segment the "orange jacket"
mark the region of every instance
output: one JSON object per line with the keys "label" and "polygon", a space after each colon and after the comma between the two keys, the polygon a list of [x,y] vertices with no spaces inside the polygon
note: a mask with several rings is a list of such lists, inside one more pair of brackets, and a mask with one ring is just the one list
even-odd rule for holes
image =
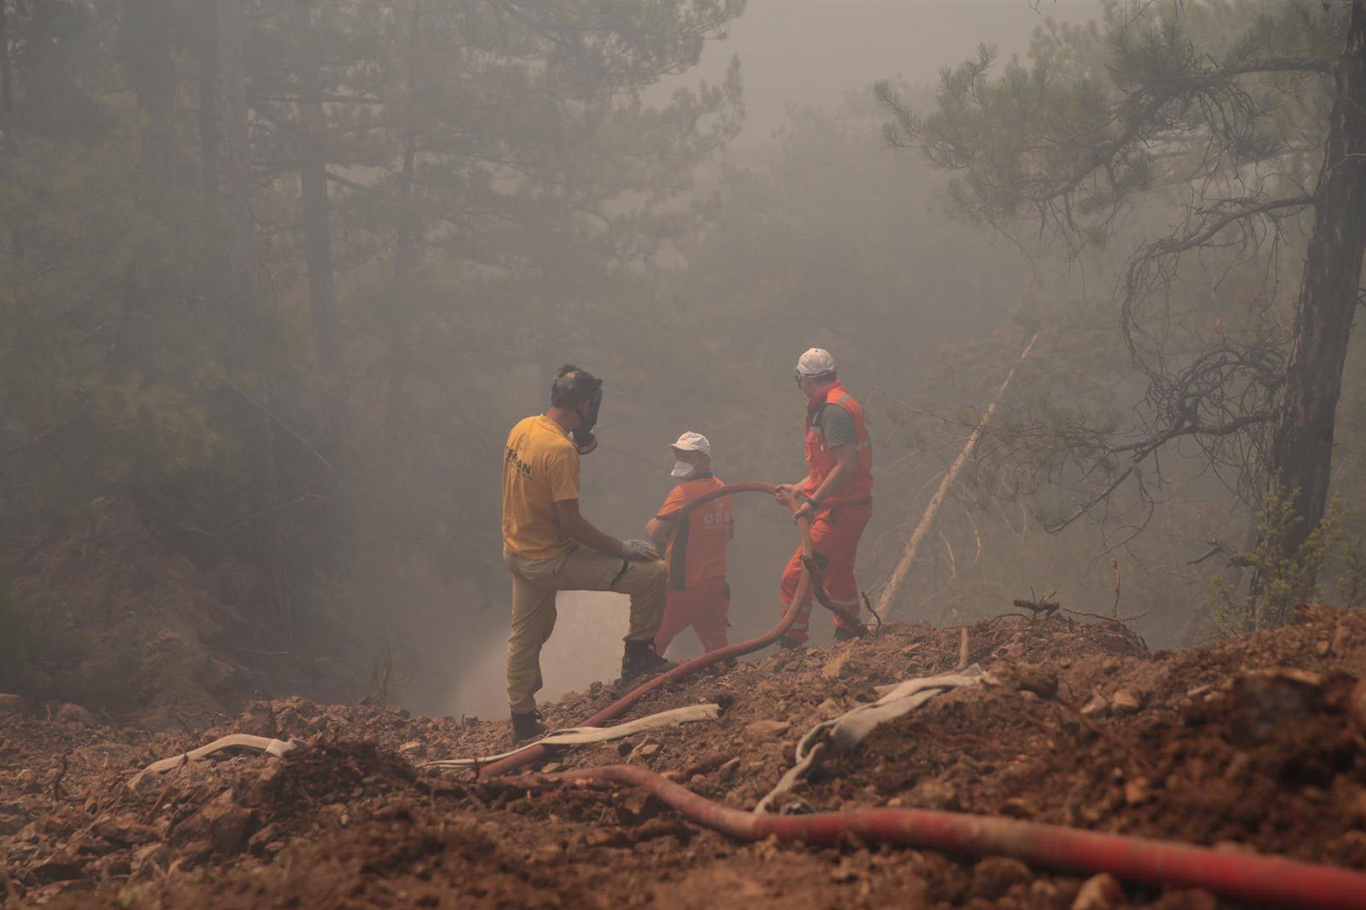
{"label": "orange jacket", "polygon": [[683,518],[678,514],[689,502],[724,485],[710,473],[697,474],[678,483],[667,498],[656,517],[660,520],[670,520],[671,530],[666,556],[669,568],[669,588],[680,591],[712,578],[725,578],[727,573],[727,547],[731,534],[733,517],[731,498],[726,496],[715,499],[692,510]]}
{"label": "orange jacket", "polygon": [[824,437],[814,429],[814,423],[821,410],[828,404],[834,404],[844,408],[853,418],[855,429],[856,466],[853,475],[846,478],[840,489],[824,497],[820,505],[822,509],[853,502],[871,502],[873,484],[871,444],[862,407],[838,381],[808,400],[805,452],[811,478],[802,491],[807,496],[812,496],[836,465],[836,457],[825,445]]}

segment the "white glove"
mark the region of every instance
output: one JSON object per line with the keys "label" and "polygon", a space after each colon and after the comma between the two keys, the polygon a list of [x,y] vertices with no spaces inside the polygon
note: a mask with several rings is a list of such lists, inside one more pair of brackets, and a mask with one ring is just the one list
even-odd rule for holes
{"label": "white glove", "polygon": [[622,557],[630,560],[660,560],[660,555],[654,543],[647,539],[632,539],[623,541],[622,550]]}

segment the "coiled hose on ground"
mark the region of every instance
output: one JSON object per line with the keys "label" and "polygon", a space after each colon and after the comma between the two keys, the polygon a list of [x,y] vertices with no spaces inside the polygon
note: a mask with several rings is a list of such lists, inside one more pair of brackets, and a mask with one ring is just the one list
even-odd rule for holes
{"label": "coiled hose on ground", "polygon": [[[783,816],[744,812],[711,801],[642,767],[618,765],[519,778],[530,786],[557,780],[627,784],[644,788],[695,823],[745,842],[772,837],[818,845],[834,845],[851,836],[870,844],[886,843],[967,854],[1010,856],[1036,867],[1083,874],[1109,873],[1123,880],[1150,885],[1201,888],[1226,897],[1264,904],[1335,910],[1366,907],[1366,873],[1246,853],[1221,851],[1139,837],[1104,834],[1039,823],[961,813],[914,809],[868,809]],[[809,524],[801,518],[796,522],[808,571],[802,578],[792,604],[775,627],[762,635],[698,657],[642,684],[579,724],[593,727],[621,716],[649,692],[688,677],[729,658],[753,653],[777,641],[794,623],[798,607],[813,583],[814,564]],[[550,755],[548,747],[533,745],[481,770],[487,777],[507,774]],[[776,485],[759,482],[729,484],[690,503],[689,509],[722,496],[745,492],[776,493]],[[862,632],[864,628],[859,620],[825,598],[817,577],[817,599]]]}

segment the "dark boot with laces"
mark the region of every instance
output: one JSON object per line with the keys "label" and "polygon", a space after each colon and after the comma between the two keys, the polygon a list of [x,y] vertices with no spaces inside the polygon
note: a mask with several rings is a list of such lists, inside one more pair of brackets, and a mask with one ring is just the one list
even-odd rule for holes
{"label": "dark boot with laces", "polygon": [[536,709],[532,711],[520,714],[515,712],[511,713],[512,727],[512,742],[514,746],[519,745],[524,742],[541,737],[547,733],[547,728],[542,722],[540,713]]}
{"label": "dark boot with laces", "polygon": [[621,668],[621,680],[627,682],[656,675],[672,669],[678,665],[656,654],[652,642],[646,641],[626,640]]}

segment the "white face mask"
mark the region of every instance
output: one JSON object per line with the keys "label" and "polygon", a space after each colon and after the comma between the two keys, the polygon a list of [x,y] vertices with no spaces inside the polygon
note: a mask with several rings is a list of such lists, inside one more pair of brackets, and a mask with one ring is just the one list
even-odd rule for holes
{"label": "white face mask", "polygon": [[676,459],[675,463],[671,472],[671,476],[681,478],[686,477],[695,471],[695,466],[685,461]]}

